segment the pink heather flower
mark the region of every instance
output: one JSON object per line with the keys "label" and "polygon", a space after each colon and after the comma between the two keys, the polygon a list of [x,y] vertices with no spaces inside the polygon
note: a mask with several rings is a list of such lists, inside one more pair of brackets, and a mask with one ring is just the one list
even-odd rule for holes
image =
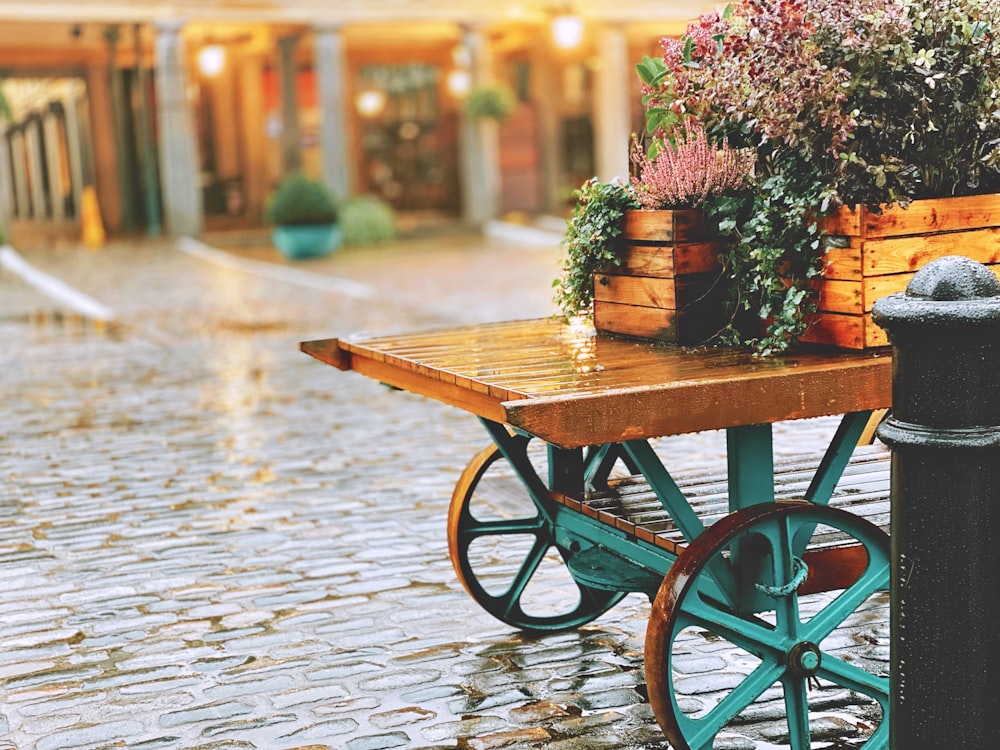
{"label": "pink heather flower", "polygon": [[641,206],[648,209],[691,207],[698,206],[709,196],[740,187],[754,166],[756,155],[751,149],[734,149],[724,142],[719,149],[709,144],[705,128],[694,119],[686,122],[686,132],[684,138],[678,137],[676,144],[664,143],[653,160],[648,157],[637,139],[633,140],[631,158],[638,167],[639,174],[631,178],[631,185]]}
{"label": "pink heather flower", "polygon": [[679,39],[668,37],[664,37],[660,42],[663,52],[663,60],[668,69],[674,70],[678,68],[683,61],[682,45]]}

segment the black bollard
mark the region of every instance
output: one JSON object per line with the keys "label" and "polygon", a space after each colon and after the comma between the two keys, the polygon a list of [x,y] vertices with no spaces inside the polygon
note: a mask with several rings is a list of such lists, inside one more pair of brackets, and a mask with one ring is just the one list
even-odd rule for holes
{"label": "black bollard", "polygon": [[872,318],[886,330],[893,347],[892,415],[878,429],[878,436],[892,448],[891,489],[891,677],[890,750],[994,750],[1000,747],[1000,550],[1000,283],[987,267],[963,257],[951,256],[931,262],[914,276],[905,292],[876,301]]}

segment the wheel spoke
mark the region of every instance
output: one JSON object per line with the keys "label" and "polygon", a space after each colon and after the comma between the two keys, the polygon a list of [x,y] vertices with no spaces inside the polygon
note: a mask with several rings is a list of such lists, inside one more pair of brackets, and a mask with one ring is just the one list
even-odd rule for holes
{"label": "wheel spoke", "polygon": [[808,712],[808,703],[806,691],[806,680],[787,671],[782,679],[790,746],[792,750],[810,750],[811,746]]}
{"label": "wheel spoke", "polygon": [[677,633],[686,627],[698,626],[759,658],[773,657],[788,650],[785,642],[777,636],[767,623],[759,620],[734,615],[705,604],[694,605],[684,602],[683,612],[678,615]]}
{"label": "wheel spoke", "polygon": [[753,703],[780,678],[783,668],[774,662],[760,665],[703,717],[695,719],[678,714],[679,725],[686,725],[685,738],[694,750],[706,749],[711,750],[713,739],[723,727]]}
{"label": "wheel spoke", "polygon": [[818,644],[828,636],[871,595],[885,588],[890,574],[888,561],[872,561],[864,573],[850,587],[846,589],[804,625],[804,638]]}
{"label": "wheel spoke", "polygon": [[835,684],[866,695],[879,701],[885,707],[889,690],[889,678],[876,675],[863,669],[823,652],[821,666],[817,673],[817,676]]}
{"label": "wheel spoke", "polygon": [[537,570],[550,545],[548,541],[537,537],[534,544],[512,580],[509,589],[499,598],[504,600],[504,612],[505,616],[520,610],[520,599],[532,577]]}
{"label": "wheel spoke", "polygon": [[463,538],[471,540],[486,536],[499,536],[537,533],[543,524],[539,517],[530,518],[508,519],[485,521],[473,520],[470,515],[470,520],[466,520],[462,525],[461,532]]}

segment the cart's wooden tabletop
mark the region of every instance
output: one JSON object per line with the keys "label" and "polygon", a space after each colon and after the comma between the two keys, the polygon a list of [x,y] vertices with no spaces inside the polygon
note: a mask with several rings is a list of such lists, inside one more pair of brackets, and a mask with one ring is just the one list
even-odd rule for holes
{"label": "cart's wooden tabletop", "polygon": [[756,358],[749,353],[722,348],[693,349],[644,343],[597,335],[591,326],[550,318],[441,329],[361,340],[333,339],[302,342],[301,351],[342,370],[353,370],[393,386],[443,401],[488,419],[517,427],[561,447],[621,442],[625,440],[882,408],[891,403],[891,359],[888,351],[806,351],[773,358]]}

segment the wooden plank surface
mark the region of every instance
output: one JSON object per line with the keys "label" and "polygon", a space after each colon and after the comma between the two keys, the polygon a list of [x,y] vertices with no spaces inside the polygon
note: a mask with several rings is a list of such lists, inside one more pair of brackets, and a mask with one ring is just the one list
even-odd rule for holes
{"label": "wooden plank surface", "polygon": [[831,414],[885,407],[890,403],[891,362],[885,352],[804,351],[780,357],[760,359],[747,352],[723,348],[690,349],[597,336],[590,324],[569,324],[554,318],[442,329],[356,341],[303,342],[302,350],[321,360],[442,401],[487,418],[520,427],[556,445],[568,447]]}

